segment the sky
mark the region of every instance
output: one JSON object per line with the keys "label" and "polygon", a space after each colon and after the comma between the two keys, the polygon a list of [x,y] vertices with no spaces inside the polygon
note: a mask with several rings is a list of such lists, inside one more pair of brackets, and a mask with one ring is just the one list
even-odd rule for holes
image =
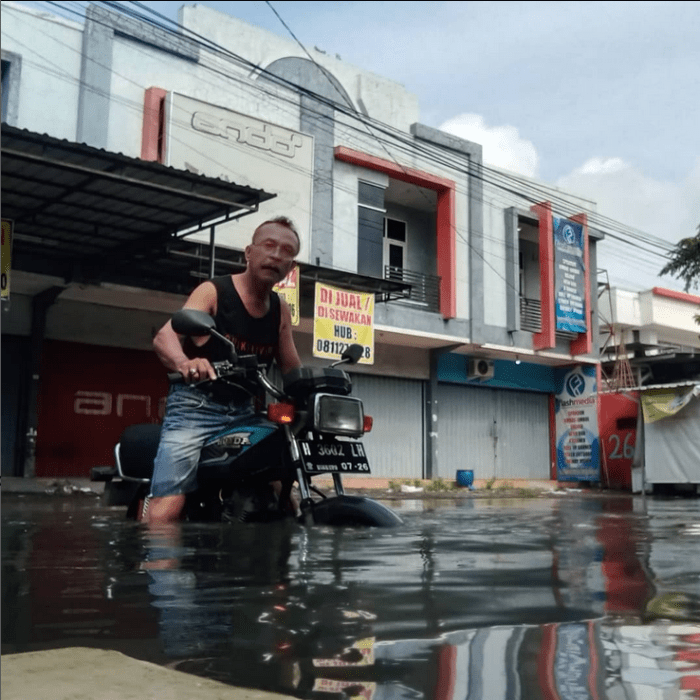
{"label": "sky", "polygon": [[[399,83],[419,98],[421,122],[482,144],[485,164],[499,166],[597,202],[597,213],[654,238],[647,247],[660,253],[682,238],[696,234],[700,213],[700,2],[636,2],[307,2],[254,0],[245,2],[199,2],[292,40],[289,29],[308,50],[316,48]],[[660,286],[682,290],[682,281],[658,275],[665,258],[608,237],[600,246],[599,267],[607,268],[611,284],[635,291]],[[181,2],[162,1],[121,4],[149,6],[175,21]],[[32,6],[55,12],[57,5],[75,9],[84,2],[27,2]]]}

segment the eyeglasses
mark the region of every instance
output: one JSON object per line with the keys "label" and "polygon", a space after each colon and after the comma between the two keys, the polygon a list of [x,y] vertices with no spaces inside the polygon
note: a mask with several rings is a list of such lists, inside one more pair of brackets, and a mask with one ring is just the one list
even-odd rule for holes
{"label": "eyeglasses", "polygon": [[270,238],[259,243],[255,243],[252,245],[262,248],[266,253],[271,255],[275,253],[281,258],[287,260],[291,260],[296,256],[297,252],[295,248],[286,244],[280,244]]}

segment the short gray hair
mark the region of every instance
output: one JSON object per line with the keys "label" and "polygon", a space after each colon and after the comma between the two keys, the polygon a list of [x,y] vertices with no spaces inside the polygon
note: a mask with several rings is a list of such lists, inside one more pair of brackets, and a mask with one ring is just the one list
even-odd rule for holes
{"label": "short gray hair", "polygon": [[264,226],[270,224],[277,224],[285,227],[293,233],[297,239],[298,245],[298,253],[301,247],[300,236],[294,223],[288,216],[281,215],[265,221],[255,228],[252,239],[254,240],[259,230]]}

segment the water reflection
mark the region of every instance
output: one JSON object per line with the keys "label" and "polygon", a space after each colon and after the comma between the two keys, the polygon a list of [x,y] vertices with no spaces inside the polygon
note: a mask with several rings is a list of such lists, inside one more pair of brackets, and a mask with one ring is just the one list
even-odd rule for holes
{"label": "water reflection", "polygon": [[153,532],[121,520],[121,512],[54,500],[3,502],[3,653],[56,646],[81,645],[109,648],[232,684],[288,693],[301,697],[428,698],[438,700],[556,699],[645,697],[663,691],[665,697],[700,697],[700,539],[694,531],[700,519],[699,501],[657,501],[628,497],[567,497],[561,500],[498,501],[468,500],[453,504],[414,504],[402,513],[407,525],[394,531],[311,528],[281,524],[216,526],[184,525],[173,532]]}

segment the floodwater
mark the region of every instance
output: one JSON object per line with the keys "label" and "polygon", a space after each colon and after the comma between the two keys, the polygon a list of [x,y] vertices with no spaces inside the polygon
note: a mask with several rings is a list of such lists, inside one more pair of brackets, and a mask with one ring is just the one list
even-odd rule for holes
{"label": "floodwater", "polygon": [[407,501],[395,504],[406,524],[395,530],[307,528],[294,524],[186,525],[155,535],[90,497],[4,496],[2,512],[2,653],[72,646],[101,647],[231,684],[326,700],[337,698],[458,700],[700,698],[700,499],[668,499],[571,493],[547,498],[512,500]]}

